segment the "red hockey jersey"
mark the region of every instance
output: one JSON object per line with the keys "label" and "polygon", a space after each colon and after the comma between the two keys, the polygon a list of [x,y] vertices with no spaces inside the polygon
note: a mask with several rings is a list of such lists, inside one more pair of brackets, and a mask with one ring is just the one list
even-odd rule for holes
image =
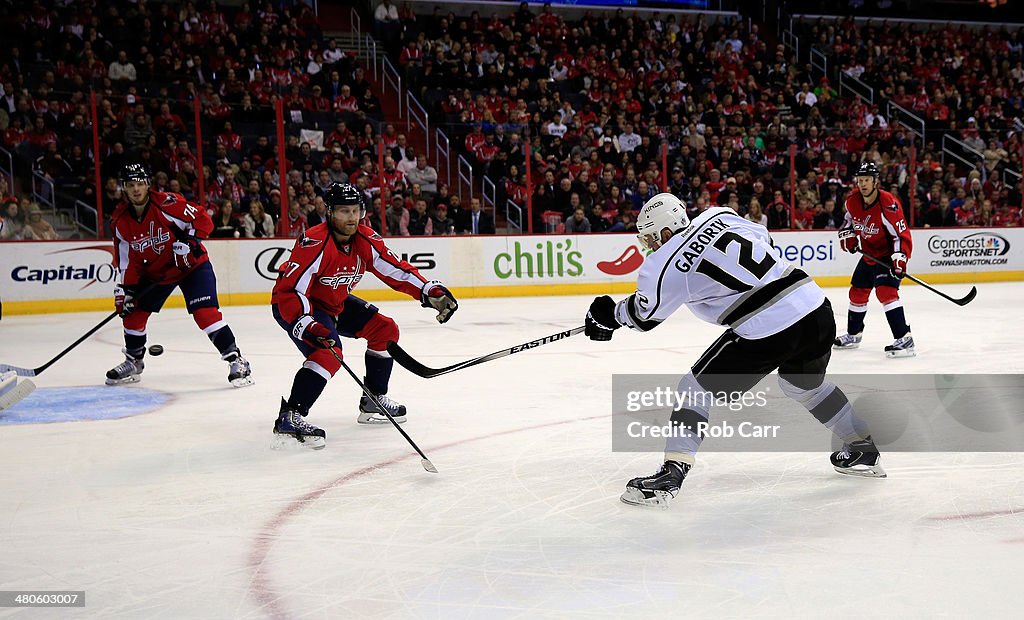
{"label": "red hockey jersey", "polygon": [[[854,189],[847,198],[845,204],[846,212],[842,229],[854,229],[860,237],[864,253],[887,259],[895,252],[903,252],[909,259],[912,251],[912,238],[899,200],[891,193],[879,189],[876,201],[866,206],[860,192]],[[870,264],[874,262],[866,258]]]}
{"label": "red hockey jersey", "polygon": [[191,260],[192,265],[187,271],[176,267],[171,245],[180,238],[191,236],[200,239],[206,239],[213,230],[212,219],[203,208],[187,201],[181,194],[160,192],[151,190],[149,194],[149,202],[144,209],[140,218],[136,218],[134,208],[124,199],[114,209],[111,218],[114,241],[114,264],[120,270],[122,284],[134,285],[143,280],[153,283],[168,284],[177,283],[200,264],[209,261],[208,255],[204,252],[202,256]]}
{"label": "red hockey jersey", "polygon": [[341,313],[346,298],[368,270],[393,289],[408,294],[419,302],[422,289],[427,280],[411,265],[398,257],[386,247],[382,238],[368,226],[360,225],[347,245],[337,246],[325,222],[307,229],[304,236],[297,239],[288,261],[281,265],[278,278],[273,289],[272,301],[285,321],[292,322],[315,309],[321,309],[335,316]]}

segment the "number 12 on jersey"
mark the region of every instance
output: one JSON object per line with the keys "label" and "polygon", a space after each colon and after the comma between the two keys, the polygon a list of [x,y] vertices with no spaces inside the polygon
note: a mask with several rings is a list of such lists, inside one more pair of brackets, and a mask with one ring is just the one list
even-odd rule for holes
{"label": "number 12 on jersey", "polygon": [[[754,245],[752,241],[732,231],[726,231],[719,236],[712,245],[726,255],[730,244],[735,243],[739,245],[739,254],[737,260],[737,266],[749,273],[757,280],[761,280],[777,262],[769,251],[759,260],[755,260],[753,256]],[[697,266],[696,271],[705,275],[727,288],[740,292],[750,291],[754,286],[745,283],[724,269],[706,259],[701,259]]]}

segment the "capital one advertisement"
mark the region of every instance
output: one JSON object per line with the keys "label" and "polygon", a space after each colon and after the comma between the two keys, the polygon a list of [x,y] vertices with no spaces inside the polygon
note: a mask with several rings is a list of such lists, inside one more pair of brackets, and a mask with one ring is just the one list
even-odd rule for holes
{"label": "capital one advertisement", "polygon": [[90,242],[12,242],[0,243],[0,300],[71,299],[111,296],[119,275],[113,265],[113,246],[111,242],[94,241]]}

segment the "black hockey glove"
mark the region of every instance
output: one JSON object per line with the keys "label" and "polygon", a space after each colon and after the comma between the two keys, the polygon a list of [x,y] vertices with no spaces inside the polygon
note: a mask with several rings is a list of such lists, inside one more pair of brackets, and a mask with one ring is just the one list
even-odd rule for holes
{"label": "black hockey glove", "polygon": [[206,253],[199,239],[191,236],[187,236],[180,239],[172,244],[172,249],[175,265],[182,270],[187,270],[193,267],[201,256]]}
{"label": "black hockey glove", "polygon": [[585,319],[585,335],[596,341],[607,341],[611,340],[614,330],[622,327],[615,318],[615,302],[609,295],[596,297],[592,303]]}
{"label": "black hockey glove", "polygon": [[134,312],[137,306],[137,291],[135,286],[131,285],[119,285],[115,285],[114,294],[115,310],[121,318],[125,318],[133,312]]}
{"label": "black hockey glove", "polygon": [[439,281],[431,281],[424,284],[421,294],[421,301],[422,307],[428,308],[433,307],[438,313],[435,319],[442,324],[448,321],[458,308],[458,304],[452,293]]}

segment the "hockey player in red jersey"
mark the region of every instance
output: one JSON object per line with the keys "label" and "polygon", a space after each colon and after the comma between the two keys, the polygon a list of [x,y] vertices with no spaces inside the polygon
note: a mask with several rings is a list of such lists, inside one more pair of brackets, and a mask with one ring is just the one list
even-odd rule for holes
{"label": "hockey player in red jersey", "polygon": [[[864,251],[851,279],[847,333],[836,338],[834,345],[836,349],[852,349],[860,346],[867,306],[872,288],[882,305],[894,339],[893,344],[885,347],[885,355],[890,358],[915,356],[914,341],[907,323],[898,289],[912,251],[912,237],[899,201],[893,194],[879,189],[879,171],[874,162],[861,163],[855,175],[857,190],[846,199],[845,221],[838,234],[842,249],[852,253]],[[870,259],[867,255],[888,259],[892,267],[886,267]]]}
{"label": "hockey player in red jersey", "polygon": [[123,319],[126,360],[106,373],[106,384],[113,385],[138,382],[143,371],[146,348],[146,326],[151,313],[158,312],[175,288],[180,288],[185,297],[186,309],[229,364],[228,380],[235,388],[253,384],[250,366],[240,353],[233,333],[219,310],[215,275],[202,241],[213,229],[212,219],[202,207],[188,202],[181,194],[150,191],[150,175],[141,163],[128,163],[122,171],[121,180],[126,198],[116,206],[111,216],[115,253],[114,262],[120,273],[120,282],[115,288],[115,307]]}
{"label": "hockey player in red jersey", "polygon": [[[359,223],[366,213],[361,191],[348,183],[333,183],[323,197],[328,210],[327,221],[310,228],[296,241],[288,261],[282,265],[272,295],[273,315],[306,359],[295,376],[289,398],[283,401],[273,430],[279,438],[292,437],[304,447],[324,448],[325,432],[304,419],[332,376],[340,369],[340,336],[367,340],[365,386],[374,393],[396,422],[404,422],[407,408],[386,396],[393,363],[386,349],[388,342],[398,341],[400,331],[394,320],[380,313],[376,307],[352,295],[352,291],[368,270],[393,289],[407,294],[438,311],[437,322],[445,323],[459,307],[450,291],[440,281],[428,281],[409,263],[398,258],[372,229]],[[360,401],[357,422],[365,424],[388,423],[387,417],[363,394]]]}

